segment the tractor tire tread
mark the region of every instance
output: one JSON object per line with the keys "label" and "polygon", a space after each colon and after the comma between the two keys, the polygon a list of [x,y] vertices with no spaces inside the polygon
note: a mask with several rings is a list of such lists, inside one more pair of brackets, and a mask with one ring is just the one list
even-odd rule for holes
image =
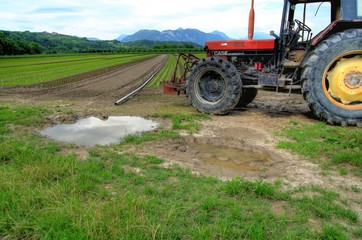
{"label": "tractor tire tread", "polygon": [[362,33],[362,29],[349,29],[331,36],[321,42],[313,51],[304,65],[301,77],[302,83],[302,93],[304,98],[308,104],[309,107],[316,116],[332,125],[349,126],[355,126],[362,127],[362,116],[355,118],[348,117],[347,114],[339,114],[330,110],[329,107],[321,103],[319,94],[325,94],[315,89],[314,81],[323,81],[316,76],[315,76],[318,66],[329,64],[325,62],[324,55],[328,52],[337,51],[341,52],[345,48],[351,45],[357,48],[357,49],[361,47]]}

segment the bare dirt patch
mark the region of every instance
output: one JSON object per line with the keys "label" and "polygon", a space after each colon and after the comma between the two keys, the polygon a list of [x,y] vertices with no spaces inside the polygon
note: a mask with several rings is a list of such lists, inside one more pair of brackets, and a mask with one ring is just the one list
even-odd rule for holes
{"label": "bare dirt patch", "polygon": [[[332,171],[325,174],[319,165],[282,149],[276,148],[276,144],[280,139],[273,133],[293,120],[304,122],[314,122],[318,121],[311,113],[300,94],[291,94],[259,91],[257,98],[246,108],[236,109],[226,116],[211,116],[211,119],[202,121],[202,129],[196,134],[189,134],[185,132],[180,132],[184,137],[180,140],[171,140],[152,142],[139,146],[135,146],[127,150],[140,154],[153,154],[166,159],[165,167],[175,164],[191,168],[195,173],[218,177],[222,179],[230,179],[238,176],[249,179],[262,179],[269,181],[282,180],[286,188],[309,185],[318,185],[339,192],[345,198],[351,200],[354,209],[362,215],[361,204],[354,200],[362,198],[361,192],[351,191],[350,188],[362,189],[361,180],[350,175],[342,176]],[[188,102],[185,96],[168,96],[163,94],[161,88],[146,88],[125,103],[117,107],[113,103],[141,84],[146,73],[160,65],[166,56],[160,56],[140,63],[136,63],[115,71],[75,83],[53,88],[25,89],[19,88],[0,92],[0,102],[4,105],[25,105],[61,108],[63,113],[69,110],[73,114],[56,114],[49,117],[48,124],[74,121],[82,117],[91,115],[100,117],[129,115],[134,116],[145,116],[163,111],[176,112],[180,110],[194,111]],[[215,156],[213,163],[203,161],[207,156],[211,157],[216,155],[211,150],[217,148],[223,149],[227,148],[242,152],[244,150],[267,157],[266,161],[258,159],[245,165],[229,157]],[[211,151],[197,149],[197,144],[210,146]],[[161,121],[164,128],[170,127],[170,121],[157,119]],[[281,212],[280,206],[276,206],[276,211]],[[84,152],[82,147],[80,152]]]}

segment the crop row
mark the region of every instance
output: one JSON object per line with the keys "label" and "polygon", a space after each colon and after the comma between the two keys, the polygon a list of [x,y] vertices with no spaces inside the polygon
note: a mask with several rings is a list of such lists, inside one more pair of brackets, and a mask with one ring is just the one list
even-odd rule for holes
{"label": "crop row", "polygon": [[[35,59],[29,58],[23,59],[9,59],[11,65],[2,64],[5,59],[1,59],[0,64],[0,86],[12,86],[37,83],[57,79],[82,73],[115,65],[141,60],[154,55],[145,55],[133,54],[124,55],[120,54],[116,55],[100,55],[70,56],[66,57],[62,56],[58,57],[53,57],[50,62],[46,57],[45,59],[39,58]],[[15,61],[19,60],[19,62]]]}
{"label": "crop row", "polygon": [[126,57],[133,56],[141,54],[121,54],[123,55],[117,54],[56,54],[52,55],[48,54],[46,55],[37,55],[31,56],[33,55],[17,56],[0,56],[0,68],[9,67],[13,67],[25,65],[31,65],[44,64],[64,62],[73,61],[79,61],[99,59],[109,59],[122,57]]}
{"label": "crop row", "polygon": [[[154,86],[156,87],[160,85],[162,81],[169,80],[167,81],[171,80],[177,63],[177,55],[169,55],[167,62],[163,68],[155,77],[149,85],[150,87]],[[185,62],[181,57],[178,65],[176,74],[177,78],[180,78],[183,72]],[[204,53],[200,54],[195,54],[196,57],[200,58],[200,59],[205,57]]]}
{"label": "crop row", "polygon": [[149,85],[150,87],[155,86],[159,86],[162,81],[165,80],[170,80],[174,69],[176,60],[174,55],[168,55],[168,57],[167,61],[165,65],[161,70],[153,79]]}

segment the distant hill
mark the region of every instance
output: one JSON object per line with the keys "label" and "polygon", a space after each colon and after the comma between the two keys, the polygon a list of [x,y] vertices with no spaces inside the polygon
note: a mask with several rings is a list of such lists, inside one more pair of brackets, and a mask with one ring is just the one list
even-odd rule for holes
{"label": "distant hill", "polygon": [[97,41],[100,40],[100,39],[92,37],[87,37],[87,40],[93,41]]}
{"label": "distant hill", "polygon": [[116,40],[121,41],[126,37],[129,36],[125,34],[121,34],[117,39],[116,37]]}
{"label": "distant hill", "polygon": [[227,40],[231,38],[224,33],[219,31],[214,30],[216,31],[211,32],[211,34],[219,35],[220,36],[224,38],[221,40]]}
{"label": "distant hill", "polygon": [[120,41],[125,42],[136,41],[140,40],[161,41],[187,42],[192,42],[202,46],[204,45],[206,41],[215,40],[226,40],[231,39],[227,35],[221,32],[217,31],[210,33],[206,33],[201,31],[197,29],[186,29],[180,28],[176,30],[166,30],[162,31],[154,30],[141,30],[131,35],[126,36]]}
{"label": "distant hill", "polygon": [[15,31],[8,31],[0,30],[0,55],[17,55],[28,54],[51,53],[81,53],[104,52],[170,52],[189,51],[193,52],[202,51],[202,47],[194,43],[186,42],[141,40],[128,42],[120,42],[116,40],[99,40],[92,38],[88,39],[83,37],[70,36],[53,32],[31,32],[27,31],[23,32]]}
{"label": "distant hill", "polygon": [[0,30],[0,55],[16,55],[27,54],[50,53],[63,53],[86,52],[98,52],[114,50],[119,46],[119,42],[115,40],[111,41],[89,40],[87,38],[83,38],[61,34],[53,32],[52,33],[46,32],[31,32],[27,31],[23,32],[17,31],[6,31]]}
{"label": "distant hill", "polygon": [[186,48],[202,48],[202,46],[195,43],[190,42],[186,42],[166,41],[160,41],[142,40],[135,40],[137,41],[124,42],[120,43],[121,45],[129,47],[151,48],[156,48],[171,47],[176,45],[179,46],[183,46]]}

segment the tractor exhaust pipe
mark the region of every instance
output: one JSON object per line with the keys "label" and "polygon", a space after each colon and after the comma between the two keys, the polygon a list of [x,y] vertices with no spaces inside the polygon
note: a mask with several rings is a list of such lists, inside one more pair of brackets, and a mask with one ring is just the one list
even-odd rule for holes
{"label": "tractor exhaust pipe", "polygon": [[254,4],[254,0],[252,0],[251,4],[251,8],[249,12],[249,16],[248,31],[248,40],[252,40],[253,38],[254,33],[255,17]]}

